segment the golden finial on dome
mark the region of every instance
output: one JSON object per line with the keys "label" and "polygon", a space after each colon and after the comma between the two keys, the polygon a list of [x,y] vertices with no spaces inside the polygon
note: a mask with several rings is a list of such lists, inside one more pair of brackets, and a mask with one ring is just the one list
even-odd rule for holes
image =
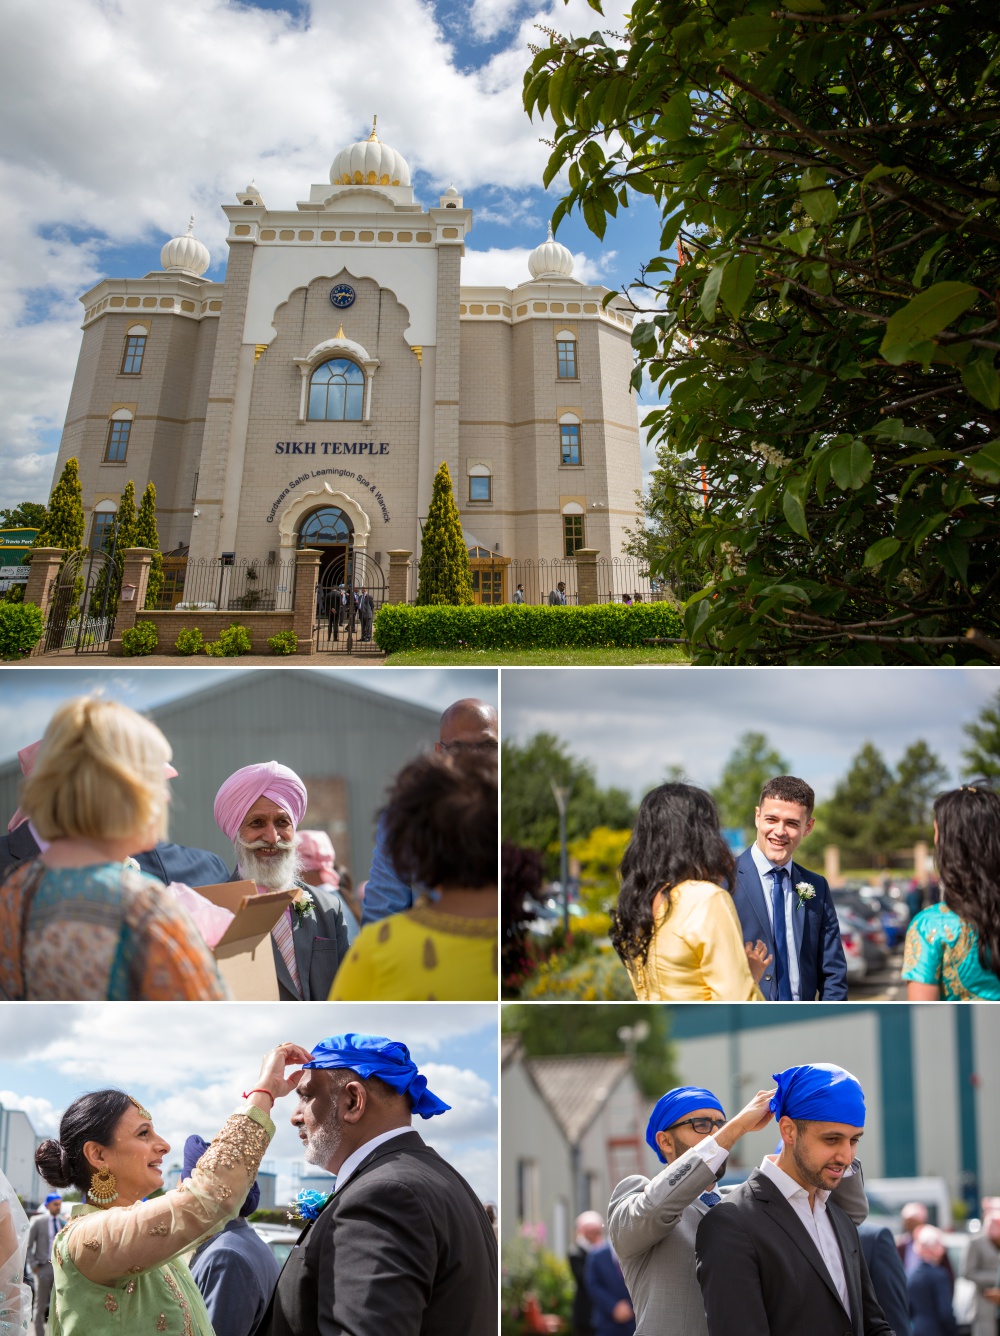
{"label": "golden finial on dome", "polygon": [[346,338],[342,322],[341,322],[336,338],[342,340]]}
{"label": "golden finial on dome", "polygon": [[373,127],[368,142],[379,142],[377,139],[376,129],[377,125],[377,114],[373,118]]}

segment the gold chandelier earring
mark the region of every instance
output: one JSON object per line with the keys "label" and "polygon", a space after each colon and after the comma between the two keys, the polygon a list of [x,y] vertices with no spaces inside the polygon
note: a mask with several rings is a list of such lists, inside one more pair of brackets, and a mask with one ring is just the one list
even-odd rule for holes
{"label": "gold chandelier earring", "polygon": [[93,1174],[88,1192],[88,1199],[97,1206],[109,1206],[118,1196],[116,1178],[106,1165]]}

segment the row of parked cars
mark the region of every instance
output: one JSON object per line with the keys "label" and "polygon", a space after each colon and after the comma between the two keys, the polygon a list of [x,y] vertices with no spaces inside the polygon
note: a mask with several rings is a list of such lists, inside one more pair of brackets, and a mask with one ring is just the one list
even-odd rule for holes
{"label": "row of parked cars", "polygon": [[904,940],[909,914],[904,900],[881,895],[865,884],[848,882],[844,886],[831,889],[847,963],[848,982],[856,982],[884,968],[893,952]]}

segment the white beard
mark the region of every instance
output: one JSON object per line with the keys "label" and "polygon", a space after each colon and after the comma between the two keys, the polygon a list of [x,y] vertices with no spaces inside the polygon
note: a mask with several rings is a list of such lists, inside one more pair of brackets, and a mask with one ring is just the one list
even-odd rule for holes
{"label": "white beard", "polygon": [[245,877],[270,890],[291,890],[300,872],[299,856],[294,844],[279,846],[283,852],[276,856],[262,857],[254,847],[237,838],[234,842],[239,871]]}

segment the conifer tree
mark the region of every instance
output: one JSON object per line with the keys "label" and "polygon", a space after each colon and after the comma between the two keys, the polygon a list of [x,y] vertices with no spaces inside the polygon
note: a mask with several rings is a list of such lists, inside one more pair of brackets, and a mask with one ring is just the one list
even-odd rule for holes
{"label": "conifer tree", "polygon": [[[106,537],[104,549],[110,556],[113,547],[113,560],[102,568],[94,584],[94,591],[90,601],[90,609],[95,612],[104,607],[109,614],[117,611],[124,567],[124,555],[128,548],[135,546],[136,530],[135,491],[133,482],[129,479],[121,496],[115,522],[116,528]],[[111,572],[111,581],[108,587],[108,573]],[[106,585],[108,594],[105,600]]]}
{"label": "conifer tree", "polygon": [[155,554],[151,562],[145,604],[146,609],[155,608],[164,584],[163,564],[160,549],[156,519],[156,491],[154,483],[150,481],[146,487],[140,504],[135,526],[134,547],[151,549]]}
{"label": "conifer tree", "polygon": [[467,605],[473,602],[470,564],[458,509],[454,499],[450,474],[446,463],[442,462],[434,478],[432,497],[427,519],[423,529],[417,604]]}
{"label": "conifer tree", "polygon": [[48,511],[39,529],[33,546],[60,548],[70,552],[82,546],[85,523],[77,458],[69,458],[51,495]]}

